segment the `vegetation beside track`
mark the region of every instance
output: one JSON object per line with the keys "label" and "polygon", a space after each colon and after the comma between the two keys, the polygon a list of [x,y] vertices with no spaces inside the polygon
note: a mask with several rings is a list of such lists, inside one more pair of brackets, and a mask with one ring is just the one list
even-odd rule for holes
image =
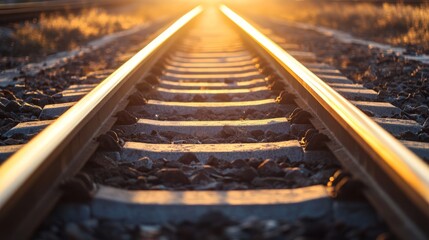
{"label": "vegetation beside track", "polygon": [[39,18],[28,21],[17,23],[12,23],[0,28],[0,54],[2,58],[0,61],[0,69],[5,69],[17,66],[23,63],[35,61],[46,56],[57,52],[71,50],[79,47],[90,41],[115,32],[126,30],[149,21],[159,19],[160,17],[173,16],[187,10],[191,7],[191,3],[180,4],[179,6],[173,5],[165,1],[144,0],[146,1],[135,1],[134,3],[112,9],[100,8],[96,8],[84,9],[78,12],[61,12],[45,14],[41,14]]}
{"label": "vegetation beside track", "polygon": [[77,47],[88,41],[92,40],[100,36],[123,30],[128,29],[141,23],[145,22],[144,17],[127,17],[124,15],[113,15],[108,13],[104,10],[95,8],[85,10],[77,14],[74,13],[47,15],[43,13],[37,22],[26,22],[22,24],[18,24],[14,25],[14,32],[12,36],[9,40],[12,44],[11,48],[2,49],[2,52],[20,56],[29,54],[52,53],[59,51],[69,50]]}
{"label": "vegetation beside track", "polygon": [[[377,3],[335,2],[297,1],[265,0],[260,5],[261,0],[251,0],[253,5],[258,5],[258,8],[241,8],[255,14],[265,14],[270,13],[270,15],[280,17],[286,20],[301,22],[342,30],[350,33],[356,36],[381,42],[402,46],[412,45],[417,52],[429,52],[429,4],[419,4],[409,5],[405,4]],[[238,7],[242,4],[249,4],[248,1],[241,0],[236,2]]]}

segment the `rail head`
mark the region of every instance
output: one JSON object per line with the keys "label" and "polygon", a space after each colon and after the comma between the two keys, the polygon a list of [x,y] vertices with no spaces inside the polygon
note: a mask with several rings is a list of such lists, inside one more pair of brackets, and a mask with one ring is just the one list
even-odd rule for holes
{"label": "rail head", "polygon": [[[259,31],[247,21],[225,5],[221,5],[220,10],[242,31],[249,37],[254,40],[258,46],[266,51],[296,82],[301,88],[306,90],[311,96],[310,96],[323,110],[317,109],[313,109],[317,115],[329,115],[329,119],[335,119],[350,136],[366,153],[384,173],[390,177],[403,194],[410,198],[412,203],[417,205],[418,210],[422,211],[427,219],[429,216],[429,168],[425,162],[413,153],[390,134],[383,129],[371,119],[334,90],[279,46]],[[380,182],[375,177],[369,181],[377,186],[369,186],[379,190],[383,189]],[[331,129],[327,127],[333,137],[340,141],[344,130],[336,135],[336,130]],[[358,156],[350,156],[359,165],[360,160]],[[416,237],[423,237],[423,234],[416,233]],[[400,233],[403,237],[403,232]]]}
{"label": "rail head", "polygon": [[[160,49],[164,49],[166,44],[171,44],[171,39],[193,19],[203,11],[202,7],[198,6],[191,10],[165,29],[155,38],[136,54],[67,111],[13,155],[0,166],[0,224],[0,237],[6,239],[4,235],[13,231],[3,228],[9,224],[8,215],[16,211],[14,218],[29,218],[25,212],[20,215],[21,207],[28,210],[31,206],[40,207],[41,199],[24,199],[29,191],[34,191],[26,198],[36,198],[48,192],[58,192],[58,183],[63,180],[61,174],[76,166],[83,166],[84,160],[72,155],[78,153],[80,147],[87,146],[94,141],[94,134],[99,134],[102,130],[100,124],[109,121],[103,118],[111,118],[116,110],[114,106],[115,101],[123,97],[118,95],[130,93],[133,85],[140,80],[147,70],[143,67],[152,63],[163,54]],[[52,173],[52,169],[60,170],[60,173]],[[38,181],[42,183],[43,187],[38,186]],[[51,168],[51,172],[47,171]],[[24,221],[23,219],[17,221]]]}

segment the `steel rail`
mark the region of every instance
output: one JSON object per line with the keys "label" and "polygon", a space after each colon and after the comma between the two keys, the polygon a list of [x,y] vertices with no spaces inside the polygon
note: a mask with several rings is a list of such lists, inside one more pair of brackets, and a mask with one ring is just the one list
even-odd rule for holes
{"label": "steel rail", "polygon": [[379,213],[383,215],[393,231],[403,238],[412,239],[429,239],[429,232],[427,225],[429,218],[429,168],[426,163],[403,145],[396,139],[324,82],[280,47],[245,20],[225,5],[221,5],[220,9],[242,33],[254,40],[256,46],[260,51],[268,52],[271,57],[271,62],[282,68],[281,72],[286,78],[288,84],[293,85],[295,89],[322,122],[332,137],[342,144],[342,149],[334,149],[339,159],[369,187],[368,197],[376,206]]}
{"label": "steel rail", "polygon": [[119,68],[65,113],[12,156],[4,163],[0,167],[0,239],[20,239],[27,238],[39,221],[44,217],[61,195],[60,182],[72,176],[81,168],[88,158],[95,150],[98,145],[95,140],[98,135],[110,129],[115,121],[114,114],[126,105],[126,99],[134,90],[133,86],[142,79],[152,66],[164,53],[184,27],[202,11],[202,7],[198,6],[190,11],[166,28],[162,29],[160,34],[134,56]]}

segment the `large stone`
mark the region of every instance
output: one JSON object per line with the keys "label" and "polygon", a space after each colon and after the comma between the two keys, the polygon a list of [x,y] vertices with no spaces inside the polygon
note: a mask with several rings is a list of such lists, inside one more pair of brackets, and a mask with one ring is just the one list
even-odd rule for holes
{"label": "large stone", "polygon": [[284,174],[284,173],[280,167],[271,159],[266,159],[258,166],[257,170],[260,176],[268,177],[281,176]]}
{"label": "large stone", "polygon": [[156,173],[156,175],[164,184],[179,185],[185,184],[189,184],[190,182],[188,178],[180,169],[174,168],[163,168]]}

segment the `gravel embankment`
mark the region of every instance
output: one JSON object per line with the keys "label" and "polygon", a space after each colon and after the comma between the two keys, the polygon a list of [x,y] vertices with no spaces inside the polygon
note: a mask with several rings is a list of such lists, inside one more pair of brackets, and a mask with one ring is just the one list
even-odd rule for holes
{"label": "gravel embankment", "polygon": [[90,175],[98,183],[115,187],[128,189],[174,190],[210,190],[265,189],[288,188],[303,187],[318,184],[326,184],[335,171],[341,168],[335,159],[322,162],[317,159],[312,159],[302,162],[294,162],[287,158],[271,159],[252,158],[248,159],[237,159],[231,162],[211,156],[204,165],[193,153],[187,153],[177,159],[152,159],[145,157],[133,162],[122,161],[118,162],[103,154],[99,154],[91,159],[83,170]]}
{"label": "gravel embankment", "polygon": [[62,239],[156,239],[182,240],[205,239],[270,239],[274,240],[279,239],[348,239],[352,240],[375,239],[383,240],[394,239],[391,235],[385,232],[385,227],[379,223],[374,224],[365,229],[361,229],[330,219],[321,218],[315,219],[302,219],[292,222],[272,220],[263,220],[252,217],[242,221],[234,221],[217,212],[211,212],[199,217],[201,218],[194,222],[185,221],[177,223],[170,223],[162,225],[134,224],[128,224],[123,222],[94,219],[78,222],[57,223],[53,225],[49,225],[42,229],[33,239],[49,239],[51,240]]}
{"label": "gravel embankment", "polygon": [[[42,109],[45,105],[60,102],[61,96],[61,92],[69,86],[75,84],[85,84],[98,83],[103,80],[140,49],[143,47],[144,41],[150,32],[144,31],[117,40],[107,46],[98,49],[92,53],[78,57],[70,61],[65,65],[61,67],[49,69],[41,72],[35,76],[25,76],[20,80],[21,83],[11,86],[0,88],[0,134],[4,133],[19,123],[27,121],[37,121],[40,113]],[[14,136],[11,138],[0,138],[0,144],[4,145],[8,145],[24,143],[28,140],[28,136]]]}
{"label": "gravel embankment", "polygon": [[347,44],[337,41],[336,39],[324,36],[315,32],[287,26],[282,26],[271,23],[263,23],[263,20],[255,18],[257,22],[272,29],[275,34],[285,39],[287,43],[298,44],[302,50],[313,52],[317,55],[319,61],[328,64],[337,68],[347,77],[352,80],[378,92],[380,101],[390,102],[402,110],[400,118],[415,120],[422,125],[422,131],[418,134],[404,134],[401,139],[429,142],[429,86],[427,83],[429,80],[429,66],[420,62],[405,59],[394,54],[385,53],[378,49],[356,44]]}

